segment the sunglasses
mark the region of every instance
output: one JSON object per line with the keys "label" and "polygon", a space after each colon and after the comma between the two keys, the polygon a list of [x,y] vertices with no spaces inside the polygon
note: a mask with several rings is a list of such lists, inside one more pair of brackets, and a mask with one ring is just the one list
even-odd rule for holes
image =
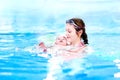
{"label": "sunglasses", "polygon": [[68,23],[72,25],[74,25],[74,28],[77,30],[75,31],[80,31],[82,29],[76,24],[75,23],[72,19],[69,20],[67,20],[66,23]]}

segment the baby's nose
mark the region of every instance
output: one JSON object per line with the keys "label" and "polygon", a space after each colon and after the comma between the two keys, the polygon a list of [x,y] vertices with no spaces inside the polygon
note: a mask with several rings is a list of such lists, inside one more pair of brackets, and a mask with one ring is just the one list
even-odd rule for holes
{"label": "baby's nose", "polygon": [[63,40],[60,40],[60,42],[63,42]]}

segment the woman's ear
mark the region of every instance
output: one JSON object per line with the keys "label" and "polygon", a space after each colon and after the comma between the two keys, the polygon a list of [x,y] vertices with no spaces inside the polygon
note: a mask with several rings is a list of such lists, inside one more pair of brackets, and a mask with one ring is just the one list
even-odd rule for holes
{"label": "woman's ear", "polygon": [[81,30],[77,32],[78,36],[81,36],[83,32],[83,30]]}

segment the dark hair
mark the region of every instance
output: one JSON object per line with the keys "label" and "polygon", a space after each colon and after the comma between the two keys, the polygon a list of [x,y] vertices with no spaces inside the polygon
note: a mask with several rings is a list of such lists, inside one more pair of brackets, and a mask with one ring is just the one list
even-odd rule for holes
{"label": "dark hair", "polygon": [[88,44],[88,39],[85,28],[85,24],[83,20],[79,18],[73,18],[68,20],[67,19],[66,23],[69,23],[74,25],[75,27],[76,32],[79,32],[81,29],[83,32],[81,36],[82,40],[83,38],[84,44]]}

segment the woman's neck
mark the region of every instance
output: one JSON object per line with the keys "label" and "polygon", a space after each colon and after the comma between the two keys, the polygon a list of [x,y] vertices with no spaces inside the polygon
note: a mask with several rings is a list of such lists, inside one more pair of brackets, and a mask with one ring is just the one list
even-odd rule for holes
{"label": "woman's neck", "polygon": [[81,41],[80,42],[80,38],[76,39],[72,44],[72,46],[76,46],[80,45]]}

